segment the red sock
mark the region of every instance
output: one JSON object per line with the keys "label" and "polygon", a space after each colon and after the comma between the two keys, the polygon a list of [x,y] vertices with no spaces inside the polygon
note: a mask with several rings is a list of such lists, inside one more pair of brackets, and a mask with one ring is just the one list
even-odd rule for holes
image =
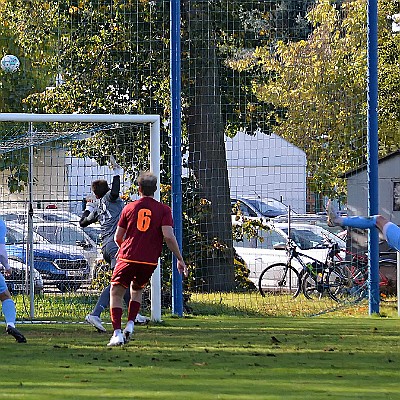
{"label": "red sock", "polygon": [[114,330],[119,329],[121,329],[121,324],[122,315],[123,311],[122,308],[112,308],[111,307],[110,312],[113,328]]}
{"label": "red sock", "polygon": [[137,315],[139,311],[141,305],[142,304],[136,301],[131,301],[129,302],[128,311],[128,321],[130,320],[135,321]]}

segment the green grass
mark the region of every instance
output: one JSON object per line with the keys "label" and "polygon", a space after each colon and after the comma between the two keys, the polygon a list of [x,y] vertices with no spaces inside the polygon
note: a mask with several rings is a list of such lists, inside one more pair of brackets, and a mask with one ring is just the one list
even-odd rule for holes
{"label": "green grass", "polygon": [[[308,300],[302,294],[294,299],[286,295],[268,295],[263,297],[256,292],[245,292],[219,293],[191,293],[188,304],[194,315],[221,315],[265,317],[293,317],[310,316],[328,313],[336,315],[368,315],[368,301],[366,300],[360,303],[343,305],[336,302],[328,297],[324,297],[320,300]],[[86,314],[91,312],[98,298],[98,294],[67,293],[63,295],[59,294],[47,294],[43,296],[35,296],[34,305],[34,320],[51,320],[70,321],[83,320]],[[30,304],[28,296],[13,296],[16,303],[18,319],[30,319]],[[397,298],[388,298],[379,306],[383,315],[390,316],[397,316]],[[141,312],[149,314],[144,304]],[[108,312],[101,316],[107,320]]]}
{"label": "green grass", "polygon": [[[0,345],[1,362],[0,399],[88,399],[205,399],[400,399],[400,334],[398,318],[362,317],[317,317],[313,318],[281,317],[267,318],[245,317],[197,316],[183,319],[165,317],[165,323],[136,327],[135,341],[121,348],[106,348],[109,335],[96,333],[89,325],[78,324],[18,325],[27,336],[28,344],[16,344],[12,338],[4,335]],[[275,345],[272,340],[273,335],[281,342]]]}

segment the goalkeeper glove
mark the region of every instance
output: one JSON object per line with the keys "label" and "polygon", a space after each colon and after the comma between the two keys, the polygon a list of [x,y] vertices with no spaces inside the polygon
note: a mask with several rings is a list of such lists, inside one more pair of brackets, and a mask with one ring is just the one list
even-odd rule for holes
{"label": "goalkeeper glove", "polygon": [[114,156],[111,155],[110,158],[110,167],[113,171],[114,176],[118,175],[121,176],[123,175],[123,170],[119,164],[118,165],[114,157]]}
{"label": "goalkeeper glove", "polygon": [[94,202],[90,201],[87,201],[85,209],[85,211],[89,211],[89,213],[87,217],[85,217],[89,220],[95,219],[97,216],[97,206]]}

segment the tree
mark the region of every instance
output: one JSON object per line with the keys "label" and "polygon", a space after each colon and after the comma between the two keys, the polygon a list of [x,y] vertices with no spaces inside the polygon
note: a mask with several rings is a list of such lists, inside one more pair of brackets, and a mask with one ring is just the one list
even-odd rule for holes
{"label": "tree", "polygon": [[[340,174],[365,162],[366,124],[366,6],[365,0],[358,0],[337,4],[328,0],[321,0],[306,16],[313,28],[312,33],[307,40],[285,42],[280,40],[275,48],[265,46],[259,47],[242,64],[231,59],[230,66],[239,70],[255,63],[263,69],[264,82],[253,81],[253,90],[258,99],[271,104],[271,118],[276,121],[275,132],[304,150],[307,155],[311,189],[316,192],[332,195],[343,194],[345,190]],[[381,123],[380,133],[384,150],[393,149],[399,139],[398,132],[392,128],[398,125],[398,105],[394,100],[393,90],[398,90],[398,68],[393,65],[399,54],[398,39],[389,39],[387,23],[383,20],[387,14],[383,13],[384,17],[380,17],[380,45],[384,47],[383,57],[379,59],[380,83],[384,85],[380,92],[380,104],[388,105],[383,113],[386,117]],[[381,10],[387,9],[388,2],[380,2]],[[384,96],[385,92],[390,92],[390,96]]]}
{"label": "tree", "polygon": [[[8,1],[0,1],[0,54],[15,54],[20,61],[22,67],[16,72],[11,74],[0,70],[0,87],[1,91],[0,108],[3,112],[23,112],[32,111],[25,101],[30,94],[44,90],[46,86],[53,85],[57,71],[51,68],[55,55],[50,49],[54,48],[57,26],[57,13],[51,2],[45,2],[37,0],[26,1],[20,0],[12,0]],[[27,150],[20,150],[18,163],[12,153],[3,153],[0,159],[0,171],[10,170],[7,184],[11,193],[23,190],[28,178],[28,160],[29,156]],[[9,134],[10,124],[0,123],[0,136],[5,142],[13,136],[21,136],[27,129],[26,124],[13,124],[12,130],[14,134]]]}
{"label": "tree", "polygon": [[[277,37],[298,36],[300,32],[307,32],[310,28],[301,16],[312,2],[292,0],[259,2],[234,0],[226,3],[213,0],[209,2],[184,1],[182,10],[184,46],[183,103],[185,145],[189,150],[188,166],[193,173],[188,182],[193,186],[195,206],[204,211],[196,222],[200,230],[188,225],[188,231],[201,242],[203,257],[195,264],[203,273],[204,288],[208,290],[230,290],[233,286],[233,257],[229,191],[224,144],[224,132],[233,135],[241,128],[251,133],[262,125],[269,132],[269,126],[275,123],[264,110],[271,108],[269,104],[259,101],[251,91],[251,82],[244,72],[240,76],[225,64],[224,60],[233,47],[254,46],[261,41],[268,42]],[[48,113],[159,113],[165,122],[163,137],[168,136],[169,104],[169,1],[155,1],[117,0],[110,2],[88,0],[56,2],[42,1],[3,0],[7,10],[0,18],[8,20],[18,42],[23,44],[27,55],[34,48],[41,52],[44,76],[62,72],[65,83],[48,91],[43,84],[24,98],[25,109]],[[105,155],[111,153],[111,146],[126,149],[124,129],[115,140],[103,133],[73,147],[76,155],[90,154],[103,164]],[[163,179],[167,180],[169,172],[168,158],[168,142],[164,140],[163,157]],[[143,149],[134,155],[136,165],[144,165],[147,149]],[[124,153],[119,160],[128,172],[132,155]],[[17,29],[21,25],[36,28],[35,35],[25,35],[32,30]],[[210,267],[214,274],[206,276]]]}
{"label": "tree", "polygon": [[[203,2],[184,1],[182,17],[185,30],[184,53],[189,56],[184,61],[184,72],[188,88],[185,92],[188,106],[186,111],[188,150],[189,155],[187,165],[193,173],[200,201],[199,224],[200,235],[207,238],[204,255],[199,259],[202,267],[211,271],[215,275],[214,279],[203,286],[212,290],[229,289],[232,285],[232,237],[230,212],[231,208],[224,139],[224,133],[233,136],[240,130],[252,134],[261,127],[268,133],[272,122],[265,111],[265,102],[259,102],[251,91],[247,74],[238,75],[225,64],[226,57],[238,49],[246,54],[249,47],[276,39],[276,31],[284,37],[299,35],[300,30],[304,36],[304,21],[301,17],[302,13],[313,1],[250,2],[232,1],[225,3],[219,1]],[[197,242],[198,233],[190,236]]]}

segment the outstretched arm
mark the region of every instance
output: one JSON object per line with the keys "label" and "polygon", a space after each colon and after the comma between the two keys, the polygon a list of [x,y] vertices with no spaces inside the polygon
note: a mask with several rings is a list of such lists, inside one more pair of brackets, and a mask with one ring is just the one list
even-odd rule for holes
{"label": "outstretched arm", "polygon": [[384,217],[380,215],[379,214],[376,218],[376,225],[378,229],[382,232],[383,232],[383,228],[389,221]]}
{"label": "outstretched arm", "polygon": [[118,165],[115,159],[111,154],[110,159],[110,166],[113,172],[114,177],[113,178],[110,196],[110,201],[115,201],[120,195],[120,186],[121,178],[120,178],[123,174],[123,170],[120,165]]}
{"label": "outstretched arm", "polygon": [[119,198],[120,192],[120,176],[118,175],[114,175],[111,188],[110,196],[110,200],[114,201]]}
{"label": "outstretched arm", "polygon": [[385,239],[391,247],[400,252],[400,227],[386,219],[384,216],[378,215],[376,218],[376,225],[381,232],[382,232]]}

